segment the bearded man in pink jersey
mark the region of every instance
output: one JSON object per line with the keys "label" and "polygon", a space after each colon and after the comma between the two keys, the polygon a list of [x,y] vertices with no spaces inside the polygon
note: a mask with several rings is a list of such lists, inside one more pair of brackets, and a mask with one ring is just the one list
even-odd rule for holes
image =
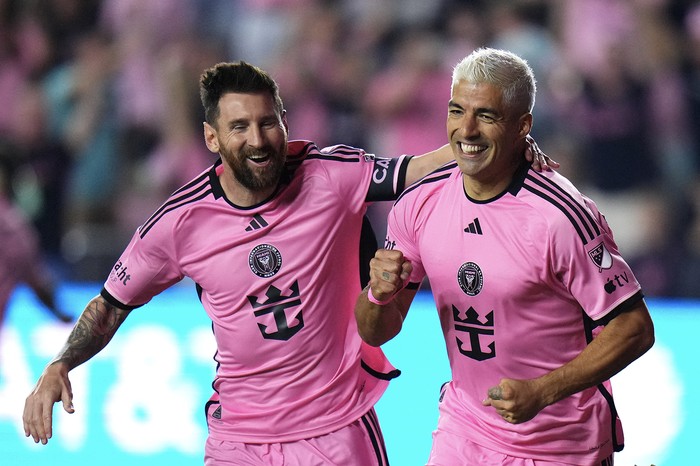
{"label": "bearded man in pink jersey", "polygon": [[[88,304],[58,357],[47,367],[24,405],[24,433],[45,444],[52,435],[52,405],[61,400],[66,411],[74,412],[68,372],[102,350],[131,311],[187,276],[195,282],[200,300],[212,323],[217,346],[214,394],[205,408],[209,432],[204,458],[205,465],[387,465],[383,439],[373,407],[397,372],[379,349],[362,343],[353,315],[354,300],[361,289],[358,249],[365,211],[369,202],[395,199],[407,183],[411,183],[453,158],[449,145],[421,157],[380,158],[356,148],[340,145],[320,149],[311,141],[289,141],[286,116],[276,83],[265,71],[243,62],[221,63],[205,71],[200,80],[200,95],[205,110],[204,139],[209,150],[221,158],[210,168],[177,191],[138,229],[112,270],[100,294]],[[534,146],[538,164],[548,164]]]}
{"label": "bearded man in pink jersey", "polygon": [[454,68],[446,128],[455,160],[404,191],[390,211],[385,246],[370,262],[370,283],[357,300],[355,312],[362,339],[376,347],[398,335],[420,282],[427,276],[437,306],[453,377],[441,390],[438,423],[428,465],[611,465],[614,452],[623,448],[622,430],[612,397],[609,379],[648,350],[654,343],[653,325],[638,282],[618,251],[608,224],[593,202],[558,173],[531,171],[519,157],[531,128],[536,85],[532,70],[523,59],[507,51],[479,48]]}

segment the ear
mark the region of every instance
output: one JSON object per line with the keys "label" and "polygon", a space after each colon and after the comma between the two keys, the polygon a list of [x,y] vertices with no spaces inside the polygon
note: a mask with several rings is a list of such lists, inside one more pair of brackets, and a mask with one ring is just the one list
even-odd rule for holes
{"label": "ear", "polygon": [[281,118],[282,120],[283,125],[287,133],[289,133],[289,128],[286,115],[286,110],[282,110]]}
{"label": "ear", "polygon": [[203,123],[204,136],[205,142],[208,149],[213,153],[218,154],[220,149],[216,129],[206,122]]}
{"label": "ear", "polygon": [[520,117],[519,124],[519,137],[524,138],[529,134],[532,128],[533,118],[531,113],[525,113]]}

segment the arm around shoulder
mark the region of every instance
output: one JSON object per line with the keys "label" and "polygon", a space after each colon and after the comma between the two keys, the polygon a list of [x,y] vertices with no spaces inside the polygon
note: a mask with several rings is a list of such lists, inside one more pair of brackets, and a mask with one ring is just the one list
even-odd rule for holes
{"label": "arm around shoulder", "polygon": [[450,161],[454,160],[454,156],[450,146],[447,144],[440,148],[430,152],[417,156],[412,157],[408,164],[406,175],[405,185],[408,186]]}

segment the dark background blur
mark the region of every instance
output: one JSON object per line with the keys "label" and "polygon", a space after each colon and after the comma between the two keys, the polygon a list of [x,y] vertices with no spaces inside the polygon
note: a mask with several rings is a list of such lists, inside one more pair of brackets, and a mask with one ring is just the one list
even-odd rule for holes
{"label": "dark background blur", "polygon": [[[44,252],[59,279],[102,282],[133,232],[169,194],[215,160],[203,143],[198,78],[203,70],[220,61],[244,59],[269,71],[280,85],[290,125],[290,138],[312,139],[322,146],[340,143],[355,145],[382,156],[423,153],[447,142],[445,121],[452,66],[480,45],[508,49],[526,58],[534,69],[539,85],[533,134],[543,151],[562,164],[560,171],[597,202],[615,232],[617,242],[649,296],[700,297],[700,2],[675,0],[523,0],[517,1],[325,0],[0,0],[0,152],[7,193],[37,227]],[[371,210],[377,234],[382,238],[387,205]]]}

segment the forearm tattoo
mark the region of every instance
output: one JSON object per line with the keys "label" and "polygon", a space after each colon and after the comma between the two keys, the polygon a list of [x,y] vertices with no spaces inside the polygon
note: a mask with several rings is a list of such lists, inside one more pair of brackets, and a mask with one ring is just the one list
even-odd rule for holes
{"label": "forearm tattoo", "polygon": [[91,358],[104,348],[112,338],[119,327],[123,323],[130,311],[113,306],[99,296],[90,301],[76,323],[63,348],[53,363],[60,362],[67,363],[69,370],[76,367]]}

